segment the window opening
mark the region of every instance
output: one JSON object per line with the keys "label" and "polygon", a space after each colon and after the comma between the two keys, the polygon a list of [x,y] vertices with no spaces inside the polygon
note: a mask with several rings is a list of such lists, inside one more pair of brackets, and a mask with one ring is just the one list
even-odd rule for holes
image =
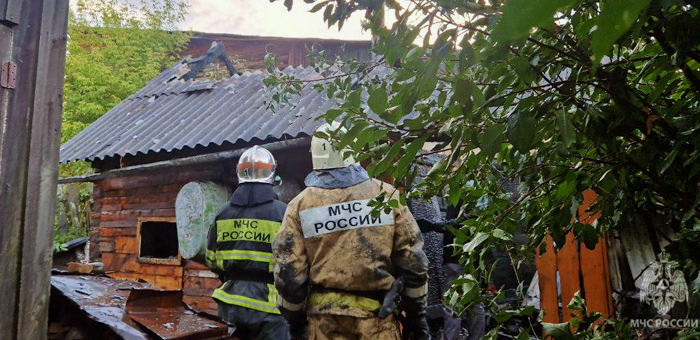
{"label": "window opening", "polygon": [[138,229],[139,243],[139,248],[138,261],[144,263],[167,264],[180,265],[180,259],[176,224],[174,220],[140,220]]}

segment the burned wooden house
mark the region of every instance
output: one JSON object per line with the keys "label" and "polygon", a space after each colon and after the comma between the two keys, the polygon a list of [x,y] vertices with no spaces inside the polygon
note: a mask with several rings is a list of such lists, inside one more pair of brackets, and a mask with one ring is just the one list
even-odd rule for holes
{"label": "burned wooden house", "polygon": [[[311,171],[309,149],[311,133],[323,122],[315,119],[334,105],[327,97],[308,86],[294,99],[294,104],[273,112],[265,106],[264,73],[259,71],[237,74],[218,80],[209,80],[193,74],[193,70],[203,70],[207,63],[220,59],[216,47],[200,58],[184,59],[163,72],[61,147],[60,161],[64,163],[81,160],[91,162],[95,174],[61,179],[60,183],[81,182],[94,182],[92,215],[90,225],[90,261],[102,261],[108,276],[122,279],[143,280],[161,289],[182,290],[185,302],[194,309],[215,313],[216,305],[210,297],[212,290],[220,284],[217,276],[197,261],[206,233],[207,223],[236,187],[235,167],[238,158],[246,148],[256,145],[264,146],[276,156],[282,185],[275,187],[282,200],[288,201],[302,189],[304,177]],[[287,67],[284,71],[303,79],[319,77],[311,68]]]}
{"label": "burned wooden house", "polygon": [[181,54],[182,58],[191,55],[197,56],[205,54],[213,42],[219,42],[226,46],[229,58],[239,62],[246,70],[265,70],[264,58],[267,53],[273,53],[279,57],[280,67],[295,66],[309,66],[309,51],[323,51],[327,58],[341,57],[367,61],[371,56],[368,41],[323,39],[315,38],[297,38],[254,36],[231,34],[194,32],[191,37],[186,47]]}

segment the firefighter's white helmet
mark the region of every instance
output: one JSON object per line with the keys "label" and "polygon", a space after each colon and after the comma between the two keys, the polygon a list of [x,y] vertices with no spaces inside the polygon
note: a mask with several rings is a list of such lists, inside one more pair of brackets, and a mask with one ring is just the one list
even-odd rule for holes
{"label": "firefighter's white helmet", "polygon": [[237,165],[237,174],[239,183],[247,183],[249,182],[274,184],[276,167],[276,162],[272,154],[267,149],[257,146],[253,146],[242,154]]}
{"label": "firefighter's white helmet", "polygon": [[[314,134],[311,141],[311,149],[313,169],[316,170],[339,168],[345,167],[356,163],[353,157],[343,158],[343,153],[351,150],[349,148],[339,151],[335,150],[330,142],[325,139],[317,137]],[[340,127],[340,132],[346,132],[346,129],[340,126],[339,122],[334,122],[331,124],[325,124],[319,127],[315,132],[321,132],[328,135],[332,131],[336,131]]]}

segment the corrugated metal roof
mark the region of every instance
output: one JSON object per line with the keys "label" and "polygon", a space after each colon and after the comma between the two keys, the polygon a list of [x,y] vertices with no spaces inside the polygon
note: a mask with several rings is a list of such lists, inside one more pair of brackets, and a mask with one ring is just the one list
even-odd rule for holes
{"label": "corrugated metal roof", "polygon": [[[110,157],[174,151],[199,146],[219,146],[226,142],[251,142],[257,140],[293,138],[311,135],[314,130],[324,122],[314,119],[332,107],[335,103],[308,85],[302,91],[300,95],[294,98],[294,105],[287,105],[276,112],[265,109],[264,73],[258,71],[235,76],[219,81],[183,81],[180,77],[188,71],[187,62],[183,60],[154,78],[143,88],[112,109],[61,147],[60,159],[62,163],[78,160],[100,160]],[[319,75],[311,68],[289,67],[284,71],[293,73],[299,79],[318,79]]]}

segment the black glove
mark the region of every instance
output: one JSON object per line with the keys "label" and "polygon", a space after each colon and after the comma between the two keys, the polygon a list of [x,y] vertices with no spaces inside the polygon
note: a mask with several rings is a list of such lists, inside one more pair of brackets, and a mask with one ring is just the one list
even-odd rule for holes
{"label": "black glove", "polygon": [[403,290],[403,283],[404,281],[402,277],[397,277],[399,278],[395,279],[390,289],[386,294],[379,312],[378,313],[378,318],[383,319],[394,313],[398,306],[400,299],[400,295]]}
{"label": "black glove", "polygon": [[407,338],[413,340],[429,340],[431,339],[429,326],[428,325],[426,315],[426,305],[427,297],[424,296],[420,298],[410,298],[404,297],[403,302],[403,309],[406,314],[406,323],[404,326],[405,333],[409,336]]}
{"label": "black glove", "polygon": [[306,327],[308,323],[307,317],[303,309],[298,311],[290,311],[282,307],[279,307],[281,314],[287,321],[289,325],[290,335],[292,340],[308,339],[308,335],[306,333]]}

